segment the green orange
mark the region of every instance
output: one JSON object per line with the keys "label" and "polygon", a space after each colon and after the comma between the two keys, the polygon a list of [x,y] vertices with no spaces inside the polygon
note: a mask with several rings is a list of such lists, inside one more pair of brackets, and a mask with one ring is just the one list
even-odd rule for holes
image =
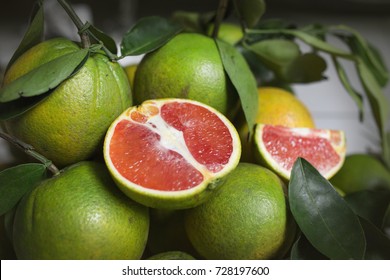
{"label": "green orange", "polygon": [[360,153],[352,154],[346,156],[344,164],[337,174],[331,179],[331,183],[347,194],[364,190],[381,189],[390,189],[390,172],[380,160],[373,155]]}
{"label": "green orange", "polygon": [[227,76],[224,70],[217,46],[212,38],[200,34],[192,33],[182,33],[177,35],[166,44],[157,50],[146,55],[141,61],[137,69],[134,82],[134,99],[137,104],[149,99],[166,98],[184,98],[199,101],[216,109],[230,118],[234,117],[239,107],[239,97]]}
{"label": "green orange", "polygon": [[[242,28],[238,25],[234,23],[227,22],[223,22],[219,27],[218,34],[218,38],[232,45],[234,45],[240,41],[243,37],[244,34]],[[208,27],[207,32],[208,35],[212,35],[213,30],[214,28],[214,24],[210,24]]]}
{"label": "green orange", "polygon": [[200,255],[207,259],[267,259],[282,258],[291,244],[295,231],[295,227],[288,208],[283,184],[276,174],[269,170],[257,165],[246,163],[240,163],[225,179],[223,184],[209,200],[197,207],[187,210],[185,221],[186,231],[191,242]]}
{"label": "green orange", "polygon": [[59,174],[38,184],[36,188],[22,199],[16,210],[13,229],[13,242],[18,259],[141,259],[147,240],[149,225],[149,217],[147,208],[130,200],[119,191],[110,177],[104,164],[93,162],[80,162],[65,169]]}
{"label": "green orange", "polygon": [[[65,166],[91,157],[101,146],[104,135],[109,125],[121,112],[132,104],[132,98],[129,83],[124,71],[118,63],[110,61],[107,56],[102,53],[95,53],[90,56],[85,64],[75,75],[61,83],[46,99],[33,108],[19,116],[5,121],[6,130],[14,136],[31,145],[39,152],[54,162],[57,166]],[[19,57],[6,72],[3,83],[6,85],[41,65],[63,55],[80,50],[79,45],[65,38],[55,38],[43,42],[33,47]]]}

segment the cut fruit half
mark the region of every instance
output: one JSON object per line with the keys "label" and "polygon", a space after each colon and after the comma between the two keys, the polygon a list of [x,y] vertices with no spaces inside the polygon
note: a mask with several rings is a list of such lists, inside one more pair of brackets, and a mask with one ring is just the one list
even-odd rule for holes
{"label": "cut fruit half", "polygon": [[342,166],[345,159],[346,149],[345,136],[343,131],[337,130],[302,128],[292,128],[281,126],[277,126],[258,124],[255,129],[254,138],[254,143],[258,162],[264,163],[282,177],[289,180],[292,168],[294,163],[298,157],[304,158],[308,161],[327,179],[331,178]]}
{"label": "cut fruit half", "polygon": [[112,123],[105,137],[104,150],[104,156],[107,166],[118,186],[126,195],[138,202],[154,208],[181,209],[193,207],[203,202],[211,191],[219,185],[219,180],[235,168],[239,161],[241,153],[241,145],[237,131],[226,117],[214,109],[199,102],[186,99],[159,99],[146,101],[138,106],[131,107],[124,112]]}

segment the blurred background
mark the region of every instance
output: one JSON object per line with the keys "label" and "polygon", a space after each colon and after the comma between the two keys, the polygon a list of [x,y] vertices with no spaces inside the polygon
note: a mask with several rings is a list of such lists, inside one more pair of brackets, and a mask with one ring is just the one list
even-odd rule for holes
{"label": "blurred background", "polygon": [[[334,25],[343,24],[354,28],[381,52],[385,64],[390,68],[390,0],[271,0],[266,2],[268,7],[264,18],[277,18],[302,26],[308,24],[319,23],[325,25]],[[359,122],[357,107],[340,83],[330,58],[324,55],[324,59],[329,63],[326,72],[327,80],[309,84],[295,85],[294,89],[299,98],[309,107],[318,128],[340,129],[345,131],[347,139],[347,153],[370,152],[380,151],[379,136],[366,100],[365,99],[366,114],[363,122]],[[83,0],[68,0],[72,5],[82,20],[94,23],[97,27],[110,35],[119,43],[125,32],[140,18],[144,16],[156,15],[169,16],[176,10],[180,10],[200,12],[215,10],[218,5],[218,0],[170,0],[166,1],[156,0],[115,0],[105,1]],[[33,5],[35,1],[31,0],[8,1],[7,7],[3,7],[0,11],[0,71],[3,71],[25,32]],[[47,36],[63,36],[77,40],[78,38],[76,30],[56,0],[45,0],[45,18]],[[11,161],[12,157],[4,141],[0,139],[0,163]],[[353,65],[346,63],[344,66],[348,72],[351,80],[357,90],[362,91]],[[142,57],[129,57],[119,62],[124,65],[139,61]],[[384,90],[388,100],[390,100],[390,83]]]}

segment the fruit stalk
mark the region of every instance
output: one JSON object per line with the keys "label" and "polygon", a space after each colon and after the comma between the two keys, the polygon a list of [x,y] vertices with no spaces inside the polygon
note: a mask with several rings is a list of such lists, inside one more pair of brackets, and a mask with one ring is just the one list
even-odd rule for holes
{"label": "fruit stalk", "polygon": [[57,0],[58,2],[64,9],[78,29],[81,40],[82,46],[84,48],[88,48],[91,44],[89,36],[87,31],[84,27],[84,23],[83,23],[69,3],[65,0]]}
{"label": "fruit stalk", "polygon": [[0,131],[0,137],[17,147],[30,156],[36,159],[45,165],[54,175],[58,175],[60,172],[58,168],[48,159],[42,155],[35,151],[34,147],[28,144],[5,133]]}
{"label": "fruit stalk", "polygon": [[219,30],[220,25],[225,15],[227,8],[228,4],[228,0],[220,0],[219,3],[219,5],[217,11],[216,18],[214,24],[214,28],[212,33],[212,37],[215,38],[217,38]]}

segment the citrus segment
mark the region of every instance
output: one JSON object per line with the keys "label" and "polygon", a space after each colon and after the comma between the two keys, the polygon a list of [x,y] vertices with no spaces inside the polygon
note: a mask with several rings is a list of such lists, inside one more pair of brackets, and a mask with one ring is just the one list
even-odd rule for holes
{"label": "citrus segment", "polygon": [[199,102],[181,99],[160,99],[146,101],[139,106],[131,107],[115,120],[107,132],[104,147],[104,156],[110,171],[121,189],[132,198],[148,206],[159,208],[188,208],[201,203],[207,195],[203,192],[210,184],[215,185],[217,179],[224,176],[237,165],[241,151],[241,147],[238,135],[233,125],[220,113],[214,109]]}
{"label": "citrus segment", "polygon": [[312,164],[324,177],[328,179],[334,175],[341,167],[344,161],[346,148],[344,133],[339,130],[313,129],[309,128],[290,128],[282,126],[277,126],[258,124],[255,130],[255,143],[258,153],[258,160],[264,162],[276,172],[284,178],[289,179],[292,167],[298,157],[304,158]]}

